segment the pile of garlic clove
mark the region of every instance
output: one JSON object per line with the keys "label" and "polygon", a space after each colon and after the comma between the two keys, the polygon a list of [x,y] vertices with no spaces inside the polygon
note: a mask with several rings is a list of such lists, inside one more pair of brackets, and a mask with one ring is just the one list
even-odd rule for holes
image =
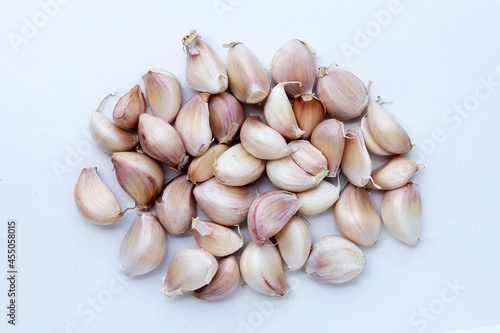
{"label": "pile of garlic clove", "polygon": [[[413,148],[408,134],[392,115],[382,108],[380,98],[370,103],[369,91],[358,77],[335,64],[320,68],[316,76],[315,51],[305,42],[295,38],[281,46],[272,59],[271,76],[276,86],[272,88],[266,71],[254,54],[241,41],[223,45],[228,51],[226,68],[211,45],[203,42],[195,30],[182,40],[186,57],[186,81],[196,92],[183,106],[181,85],[175,75],[163,69],[151,69],[143,76],[146,98],[138,85],[119,99],[113,111],[113,122],[100,112],[104,99],[90,118],[90,130],[96,144],[111,157],[118,183],[135,202],[135,207],[123,210],[114,194],[99,177],[96,167],[84,168],[75,186],[74,197],[79,210],[92,224],[107,225],[117,222],[127,210],[136,208],[145,211],[137,214],[123,240],[120,251],[120,270],[127,276],[144,275],[159,266],[166,254],[167,234],[178,235],[191,232],[199,248],[183,249],[174,255],[169,265],[163,288],[164,295],[174,298],[192,290],[195,297],[206,300],[223,298],[237,289],[241,277],[251,289],[270,296],[283,296],[290,290],[285,272],[304,268],[309,277],[322,283],[337,284],[352,280],[365,269],[366,259],[359,246],[372,246],[379,242],[382,224],[399,240],[412,246],[418,242],[421,224],[422,206],[417,184],[410,179],[421,167],[405,155]],[[326,235],[313,243],[306,216],[323,213],[332,206],[335,223],[343,236]],[[260,193],[254,184],[265,172],[276,189]],[[161,162],[180,174],[166,184]],[[260,104],[262,113],[245,115],[243,104]],[[387,163],[373,171],[371,154],[388,158]],[[385,191],[379,211],[371,196],[370,190]],[[360,125],[345,131],[343,121],[359,118],[365,112]],[[340,170],[349,181],[341,192]],[[240,229],[250,234],[251,242],[245,245]],[[197,216],[198,206],[209,220],[204,220]],[[316,95],[312,92],[318,75]]]}

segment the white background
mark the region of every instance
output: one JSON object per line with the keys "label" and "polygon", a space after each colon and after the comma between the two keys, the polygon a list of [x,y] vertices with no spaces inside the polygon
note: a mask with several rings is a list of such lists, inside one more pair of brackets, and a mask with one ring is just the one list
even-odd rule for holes
{"label": "white background", "polygon": [[[261,1],[251,0],[191,1],[67,1],[45,22],[39,2],[2,0],[0,14],[0,131],[3,144],[0,172],[1,231],[0,248],[0,322],[1,332],[135,332],[197,332],[202,331],[235,332],[330,331],[341,332],[437,332],[500,324],[500,242],[498,157],[500,113],[500,40],[500,1],[402,1],[383,28],[371,14],[389,8],[389,1]],[[171,301],[160,292],[170,257],[179,249],[196,245],[191,235],[169,238],[167,257],[160,267],[144,277],[117,282],[119,246],[135,214],[129,213],[111,228],[91,225],[80,216],[73,202],[73,187],[82,167],[98,166],[100,175],[117,195],[123,208],[133,204],[116,182],[109,157],[88,140],[88,118],[104,96],[117,90],[119,96],[141,81],[139,75],[156,66],[172,71],[181,81],[185,102],[193,93],[184,80],[185,59],[180,40],[194,27],[224,60],[227,52],[219,45],[237,40],[245,43],[268,68],[274,52],[291,37],[305,39],[317,52],[317,66],[324,66],[334,61],[358,75],[365,83],[374,80],[370,96],[395,101],[385,108],[396,116],[417,145],[409,156],[426,165],[426,170],[414,177],[419,183],[424,207],[421,240],[413,249],[396,240],[384,228],[381,241],[372,248],[363,248],[369,265],[356,280],[337,286],[322,285],[307,278],[303,271],[290,273],[287,278],[294,288],[280,301],[240,287],[231,297],[217,302],[202,302],[188,295]],[[18,316],[16,328],[6,324],[6,223],[10,218],[18,220]],[[333,208],[310,219],[313,238],[339,233],[333,219]],[[15,34],[22,37],[25,19],[33,23],[33,15],[40,20],[38,30],[16,47],[10,40]],[[443,292],[450,296],[447,283],[457,283],[464,287],[446,304],[440,300]],[[470,110],[460,115],[447,111],[465,103]],[[358,30],[369,29],[368,43],[357,40]],[[103,306],[94,311],[87,303],[99,296]],[[357,53],[347,56],[341,45],[358,46]],[[109,117],[117,97],[106,104],[103,113]],[[258,184],[260,191],[271,188],[264,180]],[[419,313],[433,307],[427,320]],[[217,11],[217,5],[225,4],[226,12]],[[494,82],[489,89],[483,85],[483,80]],[[112,295],[109,284],[120,290]],[[455,117],[453,121],[443,119],[448,114]],[[64,172],[54,168],[65,164]]]}

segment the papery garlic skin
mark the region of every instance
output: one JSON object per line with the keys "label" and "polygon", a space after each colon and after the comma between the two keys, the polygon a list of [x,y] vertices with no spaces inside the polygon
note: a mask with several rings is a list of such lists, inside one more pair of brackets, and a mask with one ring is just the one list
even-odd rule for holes
{"label": "papery garlic skin", "polygon": [[240,271],[238,262],[235,257],[231,255],[220,260],[217,272],[209,284],[201,288],[194,291],[193,296],[199,299],[208,300],[216,300],[228,296],[236,290],[240,282]]}
{"label": "papery garlic skin", "polygon": [[166,253],[167,247],[167,239],[166,232],[153,214],[148,213],[146,214],[137,214],[122,242],[120,250],[120,270],[127,276],[137,276],[145,274],[151,271],[161,264]]}
{"label": "papery garlic skin", "polygon": [[245,116],[243,108],[239,101],[232,95],[226,92],[215,95],[211,95],[208,102],[210,126],[214,136],[219,143],[224,143],[229,144],[236,138],[241,126],[245,119]]}
{"label": "papery garlic skin", "polygon": [[313,215],[321,213],[325,211],[336,203],[339,197],[340,191],[340,183],[336,186],[324,180],[319,183],[317,187],[308,190],[303,192],[297,193],[298,199],[302,204],[298,211],[299,214],[309,215]]}
{"label": "papery garlic skin", "polygon": [[363,188],[354,186],[349,182],[344,188],[340,195],[339,199],[335,205],[334,210],[335,221],[340,232],[348,239],[360,245],[367,246],[371,246],[377,243],[380,237],[381,225],[381,220],[377,209],[367,190]]}
{"label": "papery garlic skin", "polygon": [[233,186],[243,186],[251,183],[259,179],[264,172],[266,167],[266,162],[253,156],[246,151],[241,143],[233,146],[220,155],[213,165],[213,174],[218,181],[223,184]]}
{"label": "papery garlic skin", "polygon": [[184,49],[187,57],[186,62],[186,79],[188,84],[195,90],[212,94],[217,94],[226,90],[228,86],[228,79],[226,71],[222,62],[219,57],[210,45],[202,41],[198,35],[196,30],[191,30],[191,34],[183,38],[183,43]]}
{"label": "papery garlic skin", "polygon": [[140,88],[140,85],[136,85],[136,86],[126,94],[120,98],[115,107],[113,111],[113,119],[116,124],[121,127],[131,129],[136,128],[139,120],[140,115],[146,112],[146,103],[143,95]]}
{"label": "papery garlic skin", "polygon": [[337,177],[339,168],[342,158],[345,147],[345,138],[344,125],[342,122],[335,119],[328,119],[317,125],[312,134],[310,141],[313,146],[320,150],[327,160],[329,173],[327,177]]}
{"label": "papery garlic skin", "polygon": [[177,116],[175,123],[175,129],[179,134],[183,142],[187,152],[192,156],[200,156],[208,149],[212,141],[212,132],[210,126],[208,105],[207,103],[210,95],[206,93],[199,93],[192,96],[181,108]]}
{"label": "papery garlic skin", "polygon": [[358,276],[366,267],[366,258],[360,249],[352,242],[342,237],[336,236],[324,236],[318,240],[313,244],[309,258],[305,264],[306,272],[309,277],[320,282],[330,284],[337,284],[346,282]]}
{"label": "papery garlic skin", "polygon": [[124,191],[135,200],[137,208],[143,210],[147,210],[153,203],[163,186],[164,177],[162,167],[154,160],[145,154],[130,152],[119,152],[113,154],[111,159],[115,169],[117,180]]}
{"label": "papery garlic skin", "polygon": [[155,209],[159,220],[165,229],[170,233],[175,235],[182,234],[189,230],[192,219],[197,215],[196,204],[193,193],[194,184],[187,179],[185,175],[180,175],[169,182],[164,189],[162,194],[155,200]]}
{"label": "papery garlic skin", "polygon": [[342,170],[347,179],[354,185],[360,187],[364,187],[371,179],[372,162],[365,145],[362,133],[359,127],[355,127],[350,129],[346,134],[344,151],[341,163]]}
{"label": "papery garlic skin", "polygon": [[229,48],[227,58],[227,73],[229,77],[229,86],[231,91],[240,102],[250,104],[256,104],[261,102],[266,99],[270,91],[270,81],[264,68],[261,64],[256,56],[241,42],[233,42],[223,46]]}
{"label": "papery garlic skin", "polygon": [[113,193],[103,182],[97,174],[97,167],[90,167],[82,170],[75,186],[74,195],[75,202],[80,212],[92,223],[100,225],[105,225],[115,223],[123,214],[119,203],[116,197]]}
{"label": "papery garlic skin", "polygon": [[311,247],[311,235],[308,227],[305,221],[295,215],[275,236],[279,249],[281,255],[288,266],[288,270],[293,271],[301,268],[305,263],[309,255]]}
{"label": "papery garlic skin", "polygon": [[362,132],[366,147],[374,154],[380,156],[391,156],[395,154],[393,154],[387,151],[378,144],[372,134],[369,127],[368,126],[367,117],[366,115],[361,119],[360,128]]}
{"label": "papery garlic skin", "polygon": [[396,238],[409,245],[416,245],[419,239],[422,220],[422,205],[417,183],[410,182],[403,187],[385,192],[381,205],[381,213],[384,224],[387,228]]}
{"label": "papery garlic skin", "polygon": [[163,288],[163,293],[170,298],[175,298],[181,295],[185,292],[198,289],[210,283],[217,271],[218,267],[217,261],[214,256],[202,249],[189,248],[180,251],[173,257],[169,265]]}
{"label": "papery garlic skin", "polygon": [[289,85],[285,87],[285,92],[295,98],[303,94],[311,94],[315,83],[316,76],[315,52],[306,42],[296,39],[292,39],[280,47],[273,57],[271,67],[271,77],[276,84],[289,81],[297,81],[302,83],[302,86],[294,85]]}
{"label": "papery garlic skin", "polygon": [[277,249],[268,241],[261,245],[251,242],[247,245],[242,254],[240,260],[240,268],[242,276],[245,282],[249,287],[258,292],[266,295],[278,297],[285,295],[290,289],[285,276],[281,257]]}
{"label": "papery garlic skin", "polygon": [[244,222],[247,217],[251,204],[258,195],[257,188],[251,185],[243,186],[229,186],[222,184],[214,178],[195,186],[193,191],[196,201],[201,209],[207,216],[211,220],[222,225],[231,226]]}
{"label": "papery garlic skin", "polygon": [[333,64],[327,67],[320,67],[318,76],[317,93],[318,97],[322,99],[326,107],[327,113],[331,116],[341,120],[346,120],[353,119],[361,115],[368,105],[369,99],[368,91],[362,81],[352,73],[341,68],[337,64]]}
{"label": "papery garlic skin", "polygon": [[315,127],[321,123],[325,114],[326,114],[326,109],[322,100],[317,98],[312,94],[305,94],[296,98],[293,103],[292,108],[298,125],[300,129],[304,131],[301,138],[306,140],[309,139]]}
{"label": "papery garlic skin", "polygon": [[296,140],[290,142],[288,146],[293,152],[290,157],[295,161],[295,163],[305,171],[309,173],[314,176],[318,176],[322,179],[329,173],[328,169],[328,164],[327,160],[320,150],[313,146],[309,141],[305,140]]}
{"label": "papery garlic skin", "polygon": [[192,220],[192,229],[194,237],[197,243],[201,248],[215,256],[222,257],[232,254],[238,250],[243,246],[243,237],[231,229],[213,222],[201,220],[197,217]]}
{"label": "papery garlic skin", "polygon": [[266,166],[266,172],[271,182],[279,189],[294,192],[302,192],[317,186],[323,179],[326,174],[326,171],[315,176],[305,171],[289,156],[280,159],[267,161]]}
{"label": "papery garlic skin", "polygon": [[[399,188],[405,185],[410,181],[412,176],[418,171],[419,165],[415,161],[410,158],[402,156],[394,158],[377,169],[372,172],[373,183],[378,185],[379,189],[386,190],[391,190]],[[372,183],[368,183],[366,187],[369,188],[377,188]]]}
{"label": "papery garlic skin", "polygon": [[225,151],[229,149],[229,146],[225,144],[219,144],[209,148],[204,154],[195,158],[190,164],[188,170],[188,179],[195,184],[203,182],[213,177],[214,173],[214,163]]}
{"label": "papery garlic skin", "polygon": [[159,68],[151,68],[147,73],[142,76],[144,82],[147,101],[153,115],[170,123],[174,121],[181,106],[182,98],[182,91],[181,86],[176,76],[170,72]]}

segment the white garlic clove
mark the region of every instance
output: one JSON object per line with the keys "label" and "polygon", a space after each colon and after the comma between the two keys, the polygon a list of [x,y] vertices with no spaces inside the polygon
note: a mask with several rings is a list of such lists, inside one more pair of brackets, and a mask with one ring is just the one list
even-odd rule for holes
{"label": "white garlic clove", "polygon": [[366,258],[360,249],[352,242],[342,237],[336,236],[326,236],[319,239],[313,244],[309,258],[306,263],[305,268],[309,277],[322,283],[333,284],[337,284],[346,282],[358,276],[366,267]]}
{"label": "white garlic clove", "polygon": [[208,300],[216,300],[228,296],[236,290],[240,282],[240,271],[238,262],[235,257],[231,255],[220,260],[217,272],[209,284],[201,288],[194,291],[193,296],[199,299]]}
{"label": "white garlic clove", "polygon": [[188,179],[196,184],[208,180],[213,177],[214,173],[214,163],[225,151],[229,149],[229,146],[225,144],[219,144],[209,148],[204,154],[193,159],[189,166],[188,171]]}
{"label": "white garlic clove", "polygon": [[374,154],[380,156],[391,156],[395,154],[393,154],[387,151],[378,144],[374,138],[371,132],[369,127],[368,126],[367,117],[366,114],[363,118],[362,116],[360,127],[362,132],[366,147]]}
{"label": "white garlic clove", "polygon": [[352,73],[341,68],[335,64],[331,64],[329,67],[320,67],[318,76],[317,93],[318,97],[322,99],[326,107],[327,113],[331,116],[341,120],[347,120],[355,118],[361,115],[368,105],[369,99],[368,91],[362,81]]}
{"label": "white garlic clove", "polygon": [[173,257],[169,265],[166,279],[164,280],[163,293],[170,298],[175,298],[186,292],[195,290],[209,284],[212,280],[218,269],[218,264],[216,259],[209,253],[202,249],[188,248],[180,251]]}
{"label": "white garlic clove", "polygon": [[[391,190],[399,188],[405,185],[410,181],[412,176],[418,171],[419,165],[415,161],[408,157],[400,156],[401,157],[396,157],[391,160],[372,172],[372,178],[374,183],[377,184],[380,189],[385,190]],[[372,183],[368,183],[366,187],[369,188],[377,188]]]}
{"label": "white garlic clove", "polygon": [[371,246],[378,242],[380,237],[381,225],[381,220],[378,211],[367,190],[363,188],[354,186],[349,182],[344,188],[340,195],[339,199],[335,205],[334,210],[335,220],[338,228],[343,235],[350,240],[360,245],[367,246]]}
{"label": "white garlic clove", "polygon": [[215,256],[222,257],[232,254],[240,249],[243,245],[243,237],[231,229],[213,222],[201,220],[197,217],[192,219],[192,229],[194,237],[197,243],[201,248]]}
{"label": "white garlic clove", "polygon": [[274,236],[281,230],[297,211],[300,208],[301,204],[297,197],[294,193],[278,190],[271,190],[259,195],[251,204],[247,220],[248,230],[253,241],[260,244],[264,244],[269,238]]}
{"label": "white garlic clove", "polygon": [[138,213],[123,240],[120,249],[120,270],[127,276],[137,276],[145,274],[151,271],[160,265],[164,258],[167,248],[167,237],[165,231],[154,215],[149,213],[143,214]]}
{"label": "white garlic clove", "polygon": [[322,100],[317,98],[312,94],[305,94],[296,98],[293,103],[292,108],[298,125],[304,132],[301,137],[303,139],[309,139],[312,133],[316,126],[322,122],[323,118],[326,113],[326,109]]}
{"label": "white garlic clove", "polygon": [[196,207],[196,203],[193,194],[194,185],[191,181],[187,180],[185,175],[180,175],[170,181],[164,189],[162,194],[155,200],[155,209],[159,220],[163,226],[169,233],[176,235],[186,233],[191,225],[192,218],[196,217],[197,212]]}
{"label": "white garlic clove", "polygon": [[211,220],[217,223],[227,226],[232,226],[244,222],[247,217],[251,204],[258,195],[257,188],[251,185],[243,186],[229,186],[222,184],[214,178],[197,185],[196,185],[193,191],[196,201],[201,209],[207,216]]}
{"label": "white garlic clove", "polygon": [[147,101],[153,115],[170,123],[174,121],[181,106],[182,98],[182,93],[181,86],[176,76],[170,72],[159,68],[151,68],[146,74],[142,75],[145,87]]}
{"label": "white garlic clove", "polygon": [[304,265],[308,258],[311,247],[311,235],[308,227],[305,221],[295,215],[275,236],[276,241],[281,255],[288,266],[289,271],[300,269]]}
{"label": "white garlic clove", "polygon": [[162,167],[154,160],[145,154],[130,152],[118,152],[113,154],[111,159],[115,169],[117,180],[124,191],[135,200],[136,208],[143,210],[148,210],[163,187],[164,176]]}
{"label": "white garlic clove", "polygon": [[136,86],[126,94],[120,98],[115,107],[113,111],[113,119],[116,124],[121,127],[131,129],[136,128],[139,120],[140,115],[146,112],[146,103],[143,95],[140,88],[140,85],[136,85]]}
{"label": "white garlic clove", "polygon": [[349,130],[346,135],[345,142],[345,146],[341,163],[342,170],[347,179],[354,185],[360,187],[364,187],[371,179],[372,163],[363,139],[363,135],[359,127],[356,127]]}
{"label": "white garlic clove", "polygon": [[202,155],[209,147],[212,141],[212,132],[210,126],[208,104],[209,94],[205,93],[199,93],[192,96],[182,107],[179,112],[175,121],[175,129],[179,134],[183,142],[187,152],[194,157]]}
{"label": "white garlic clove", "polygon": [[339,197],[340,191],[340,185],[335,186],[327,181],[324,180],[319,183],[320,184],[316,187],[303,192],[297,193],[298,198],[302,205],[301,206],[298,211],[299,214],[309,215],[313,215],[321,213],[325,211],[336,203]]}
{"label": "white garlic clove", "polygon": [[323,179],[327,172],[315,176],[305,171],[289,156],[276,160],[269,160],[266,164],[266,172],[271,182],[279,189],[294,192],[302,192],[317,186]]}
{"label": "white garlic clove", "polygon": [[417,183],[410,182],[403,187],[385,192],[381,205],[381,213],[384,224],[387,228],[396,238],[409,245],[414,245],[418,242],[421,227],[422,217],[422,205]]}
{"label": "white garlic clove", "polygon": [[266,295],[278,297],[285,295],[290,289],[285,276],[281,257],[277,249],[268,241],[264,245],[260,245],[254,242],[250,242],[246,247],[243,252],[240,259],[240,268],[242,276],[245,282],[249,287],[258,292]]}
{"label": "white garlic clove", "polygon": [[309,141],[305,140],[296,140],[290,142],[288,146],[293,152],[291,155],[291,157],[297,164],[301,168],[308,173],[314,176],[318,176],[322,179],[329,173],[328,169],[328,164],[327,160],[320,150],[313,146]]}
{"label": "white garlic clove", "polygon": [[336,177],[338,174],[339,167],[341,163],[345,145],[345,140],[344,125],[342,122],[335,119],[330,119],[324,121],[317,125],[312,134],[310,142],[315,147],[320,150],[327,160],[329,173],[327,177]]}
{"label": "white garlic clove", "polygon": [[270,89],[270,81],[264,68],[261,64],[256,56],[241,42],[234,42],[222,46],[229,48],[227,58],[227,73],[229,77],[229,87],[237,99],[243,103],[252,104],[256,104],[265,100],[269,93]]}
{"label": "white garlic clove", "polygon": [[232,95],[226,92],[215,95],[211,95],[208,102],[210,126],[214,136],[219,143],[224,143],[229,144],[236,138],[241,126],[245,119],[245,116],[243,108],[239,101]]}
{"label": "white garlic clove", "polygon": [[220,155],[215,162],[213,166],[213,174],[218,181],[223,184],[233,186],[243,186],[252,183],[261,177],[265,170],[266,164],[264,160],[259,159],[248,153],[240,143],[233,146]]}
{"label": "white garlic clove", "polygon": [[195,90],[212,94],[217,94],[226,90],[228,86],[228,79],[226,71],[222,62],[219,57],[210,45],[202,41],[196,30],[191,30],[191,34],[183,38],[183,45],[187,57],[186,64],[186,79],[188,84]]}

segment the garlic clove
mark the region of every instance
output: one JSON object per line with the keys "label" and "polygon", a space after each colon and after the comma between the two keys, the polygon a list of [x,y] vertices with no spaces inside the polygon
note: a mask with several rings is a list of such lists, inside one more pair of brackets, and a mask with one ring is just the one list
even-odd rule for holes
{"label": "garlic clove", "polygon": [[288,266],[288,270],[293,271],[301,268],[306,262],[310,252],[311,246],[311,235],[308,226],[304,220],[296,216],[294,216],[275,236],[279,249],[281,255]]}
{"label": "garlic clove", "polygon": [[297,81],[302,83],[302,86],[292,85],[285,86],[286,93],[295,98],[303,94],[311,94],[315,83],[316,76],[315,51],[304,41],[296,39],[292,39],[280,47],[273,57],[271,67],[271,77],[276,84],[289,81]]}
{"label": "garlic clove", "polygon": [[209,148],[204,154],[195,158],[190,164],[188,170],[188,179],[195,184],[203,182],[213,177],[214,173],[214,163],[225,151],[229,149],[229,146],[225,144],[219,144]]}
{"label": "garlic clove", "polygon": [[294,193],[278,190],[271,190],[259,195],[252,203],[248,215],[247,224],[250,235],[253,241],[263,245],[267,239],[274,236],[281,230],[297,211],[300,208],[301,204],[297,197]]}
{"label": "garlic clove", "polygon": [[355,118],[361,115],[368,105],[369,99],[368,91],[362,81],[352,73],[341,68],[335,64],[331,64],[329,67],[320,67],[318,76],[317,93],[318,97],[322,99],[326,107],[327,113],[331,116],[341,120],[347,120]]}
{"label": "garlic clove", "polygon": [[296,164],[300,167],[305,171],[310,174],[315,176],[319,176],[322,180],[329,172],[327,168],[328,167],[326,159],[322,152],[312,145],[309,141],[305,140],[296,140],[290,142],[288,146],[293,152],[290,157],[296,162]]}
{"label": "garlic clove", "polygon": [[321,213],[325,211],[336,203],[339,197],[340,191],[340,185],[335,186],[327,181],[325,179],[319,183],[320,184],[316,187],[303,192],[297,193],[298,198],[302,205],[301,206],[298,211],[299,214],[309,215],[313,215]]}
{"label": "garlic clove", "polygon": [[191,181],[187,180],[185,175],[179,175],[179,176],[171,180],[164,189],[162,194],[155,200],[155,209],[159,220],[163,226],[169,233],[176,235],[186,233],[191,225],[192,218],[196,217],[197,212],[196,207],[196,203],[193,194],[194,185]]}
{"label": "garlic clove", "polygon": [[232,95],[226,92],[215,95],[211,95],[208,102],[210,126],[214,136],[219,143],[225,143],[230,144],[236,137],[245,118],[245,116],[243,108],[239,101]]}
{"label": "garlic clove", "polygon": [[202,41],[196,30],[191,30],[190,35],[183,38],[183,45],[187,57],[186,64],[186,79],[188,84],[195,90],[212,94],[217,94],[226,90],[228,86],[228,79],[226,71],[222,62],[219,57],[210,45]]}
{"label": "garlic clove", "polygon": [[260,121],[260,117],[251,113],[244,122],[241,129],[240,138],[242,144],[246,151],[258,158],[264,160],[272,160],[281,158],[290,155],[291,152],[284,138],[276,131]]}
{"label": "garlic clove", "polygon": [[302,192],[317,186],[323,179],[326,173],[322,173],[315,176],[305,171],[289,156],[276,160],[269,160],[266,164],[266,171],[270,181],[279,189],[294,192]]}
{"label": "garlic clove", "polygon": [[231,255],[220,260],[217,271],[211,282],[207,285],[194,291],[193,296],[199,299],[208,300],[216,300],[228,296],[236,290],[240,282],[240,271],[238,262],[235,257]]}
{"label": "garlic clove", "polygon": [[229,87],[237,99],[243,103],[252,104],[256,104],[261,102],[266,99],[270,91],[270,81],[264,68],[261,64],[256,56],[241,42],[233,42],[223,46],[228,48],[227,63],[227,73],[229,77]]}
{"label": "garlic clove", "polygon": [[324,236],[318,240],[313,244],[309,258],[306,263],[306,272],[309,277],[320,282],[330,284],[337,284],[346,282],[358,276],[366,267],[366,258],[360,249],[352,242],[340,236]]}
{"label": "garlic clove", "polygon": [[240,259],[240,268],[242,276],[245,282],[249,287],[258,292],[266,295],[278,297],[285,295],[290,289],[285,276],[281,257],[277,249],[268,241],[264,245],[260,245],[254,242],[250,242],[245,248]]}
{"label": "garlic clove", "polygon": [[97,174],[97,167],[91,167],[89,168],[84,168],[79,177],[75,186],[74,197],[76,205],[80,212],[92,223],[100,225],[105,225],[114,223],[124,214],[116,197],[113,193],[103,182]]}
{"label": "garlic clove", "polygon": [[[391,160],[372,172],[372,178],[374,183],[383,190],[391,190],[399,188],[408,183],[413,175],[418,171],[419,165],[415,161],[408,157],[400,156],[401,157],[396,157]],[[365,187],[370,188],[377,188],[370,183]]]}
{"label": "garlic clove", "polygon": [[363,139],[363,135],[359,127],[348,130],[345,140],[345,146],[341,163],[342,170],[347,179],[354,185],[360,187],[365,187],[371,178],[372,163]]}
{"label": "garlic clove", "polygon": [[317,98],[312,94],[303,94],[295,99],[292,106],[293,111],[298,125],[304,132],[301,137],[303,139],[309,139],[313,131],[317,125],[321,123],[326,112],[326,109],[322,100]]}
{"label": "garlic clove", "polygon": [[215,256],[222,257],[232,254],[238,250],[243,246],[243,237],[228,227],[224,226],[208,221],[201,220],[197,217],[192,219],[192,229],[194,237],[197,243],[201,248]]}
{"label": "garlic clove", "polygon": [[258,196],[257,187],[248,185],[246,186],[229,186],[222,184],[214,178],[195,186],[193,191],[196,201],[201,209],[209,219],[219,224],[227,226],[232,226],[244,222],[247,217],[252,201]]}
{"label": "garlic clove", "polygon": [[349,182],[344,188],[340,195],[339,199],[335,205],[334,210],[335,220],[338,228],[343,235],[350,240],[360,245],[367,246],[371,246],[378,242],[380,237],[381,225],[381,220],[378,211],[367,190],[363,188],[354,186]]}
{"label": "garlic clove", "polygon": [[311,136],[311,144],[319,150],[320,150],[327,160],[329,173],[327,177],[336,177],[338,174],[339,167],[341,163],[345,145],[345,140],[344,125],[342,122],[335,119],[329,119],[320,123],[314,130]]}
{"label": "garlic clove", "polygon": [[422,217],[422,205],[417,183],[410,182],[403,187],[385,192],[381,205],[381,213],[384,224],[387,228],[396,238],[409,245],[414,245],[418,242],[421,227]]}
{"label": "garlic clove", "polygon": [[209,94],[205,93],[199,93],[192,96],[182,107],[179,112],[175,121],[175,128],[179,134],[183,142],[187,152],[194,157],[202,155],[209,147],[212,141],[212,132],[210,126],[208,104]]}
{"label": "garlic clove", "polygon": [[266,165],[265,161],[257,158],[247,152],[241,143],[240,143],[233,146],[220,155],[215,162],[213,166],[213,174],[218,181],[223,184],[233,186],[243,186],[251,183],[257,180],[264,173]]}
{"label": "garlic clove", "polygon": [[218,267],[217,260],[209,253],[202,249],[188,248],[180,251],[173,257],[169,265],[166,279],[164,280],[163,293],[170,298],[175,298],[186,292],[198,289],[210,283],[217,271]]}
{"label": "garlic clove", "polygon": [[113,154],[111,159],[115,169],[117,180],[124,191],[135,200],[137,208],[143,210],[148,210],[163,187],[164,176],[162,167],[154,160],[145,154],[130,152],[118,152]]}
{"label": "garlic clove", "polygon": [[136,85],[135,87],[131,89],[128,93],[121,97],[115,106],[113,113],[113,119],[116,124],[121,127],[131,129],[136,128],[139,120],[140,115],[146,112],[146,103],[143,95],[140,88],[140,85]]}
{"label": "garlic clove", "polygon": [[181,138],[175,129],[167,122],[157,117],[145,113],[140,116],[138,126],[139,140],[142,148],[149,156],[170,166],[180,172],[190,159],[186,154],[185,148]]}
{"label": "garlic clove", "polygon": [[182,93],[181,86],[176,76],[170,72],[159,68],[151,68],[146,74],[142,75],[145,87],[147,101],[153,115],[169,123],[172,123],[176,117],[181,106],[182,98]]}
{"label": "garlic clove", "polygon": [[278,84],[272,89],[270,94],[265,103],[263,111],[266,124],[288,139],[295,139],[300,138],[304,131],[301,130],[298,125],[292,108],[284,89],[285,85],[292,84],[302,84],[299,82],[283,82]]}
{"label": "garlic clove", "polygon": [[362,117],[360,126],[366,146],[373,154],[380,156],[391,156],[395,154],[393,154],[387,151],[378,144],[374,138],[368,126],[367,120],[367,116],[365,115],[366,116]]}
{"label": "garlic clove", "polygon": [[151,271],[160,265],[164,258],[167,248],[167,237],[165,231],[154,215],[149,213],[143,214],[138,213],[123,240],[120,249],[120,270],[127,276],[137,276],[145,274]]}

